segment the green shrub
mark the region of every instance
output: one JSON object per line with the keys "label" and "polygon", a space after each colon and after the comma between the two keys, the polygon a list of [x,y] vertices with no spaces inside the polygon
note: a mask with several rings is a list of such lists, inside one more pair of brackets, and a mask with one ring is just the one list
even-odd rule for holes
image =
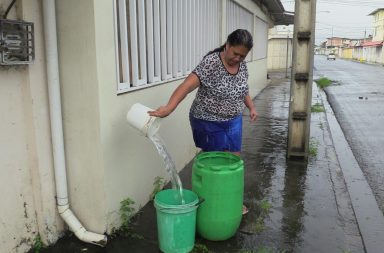
{"label": "green shrub", "polygon": [[312,138],[311,138],[309,142],[309,155],[315,157],[317,156],[319,143],[316,139]]}
{"label": "green shrub", "polygon": [[317,79],[314,81],[316,82],[318,87],[322,89],[323,89],[331,85],[332,83],[332,81],[325,77],[321,77],[323,78]]}
{"label": "green shrub", "polygon": [[213,253],[213,251],[210,251],[207,247],[206,245],[196,243],[194,246],[193,251],[192,249],[191,253]]}
{"label": "green shrub", "polygon": [[34,240],[33,249],[35,253],[40,253],[40,252],[45,246],[40,236],[40,234],[38,234],[35,238]]}
{"label": "green shrub", "polygon": [[311,106],[311,112],[317,112],[315,113],[320,112],[325,112],[324,106],[322,104],[316,103],[316,104]]}
{"label": "green shrub", "polygon": [[162,177],[156,177],[154,182],[153,184],[154,188],[150,196],[150,200],[153,200],[155,196],[163,187],[165,181],[164,180]]}
{"label": "green shrub", "polygon": [[122,224],[121,227],[121,231],[124,233],[129,233],[130,227],[131,218],[133,217],[135,210],[132,206],[135,202],[129,198],[126,198],[120,202],[120,216]]}

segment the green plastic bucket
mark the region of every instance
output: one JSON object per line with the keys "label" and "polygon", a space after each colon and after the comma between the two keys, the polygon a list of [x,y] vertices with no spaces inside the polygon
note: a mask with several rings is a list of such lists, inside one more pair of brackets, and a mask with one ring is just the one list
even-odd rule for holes
{"label": "green plastic bucket", "polygon": [[169,253],[184,253],[189,252],[193,249],[195,240],[196,214],[196,210],[199,204],[199,198],[195,193],[189,190],[183,189],[184,204],[181,204],[178,192],[172,188],[158,192],[155,196],[154,203],[156,210],[159,247],[162,252]]}
{"label": "green plastic bucket", "polygon": [[242,216],[242,210],[244,186],[244,169],[243,162],[240,157],[228,152],[204,152],[196,156],[192,169],[192,190],[201,198],[205,199],[205,202],[201,204],[197,212],[197,231],[203,238],[214,241],[218,241],[225,240],[233,236],[236,232],[241,222]]}

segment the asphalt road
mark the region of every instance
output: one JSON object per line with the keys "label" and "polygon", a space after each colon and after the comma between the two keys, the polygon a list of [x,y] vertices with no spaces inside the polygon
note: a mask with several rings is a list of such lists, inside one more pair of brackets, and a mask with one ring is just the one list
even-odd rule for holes
{"label": "asphalt road", "polygon": [[384,212],[384,122],[384,67],[382,66],[365,64],[357,62],[338,59],[334,61],[327,61],[325,56],[316,55],[314,64],[315,68],[314,75],[314,79],[324,76],[331,80],[337,82],[333,85],[328,87],[325,90],[330,104],[358,163],[364,174],[374,194],[380,209]]}

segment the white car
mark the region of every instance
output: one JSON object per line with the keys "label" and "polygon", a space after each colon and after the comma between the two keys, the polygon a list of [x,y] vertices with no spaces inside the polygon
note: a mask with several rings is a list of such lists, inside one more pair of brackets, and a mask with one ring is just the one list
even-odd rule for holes
{"label": "white car", "polygon": [[336,60],[336,57],[334,53],[331,53],[327,55],[327,60]]}

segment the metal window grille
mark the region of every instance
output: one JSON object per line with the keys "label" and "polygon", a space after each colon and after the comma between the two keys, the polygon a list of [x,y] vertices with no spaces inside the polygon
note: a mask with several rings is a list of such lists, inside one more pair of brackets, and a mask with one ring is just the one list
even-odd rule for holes
{"label": "metal window grille", "polygon": [[125,92],[154,85],[175,79],[183,77],[192,71],[195,66],[208,51],[220,45],[220,18],[221,0],[115,0],[116,43],[118,64],[118,93]]}
{"label": "metal window grille", "polygon": [[34,27],[33,23],[21,21],[0,19],[0,65],[13,65],[28,64],[32,63],[35,57],[34,48]]}

